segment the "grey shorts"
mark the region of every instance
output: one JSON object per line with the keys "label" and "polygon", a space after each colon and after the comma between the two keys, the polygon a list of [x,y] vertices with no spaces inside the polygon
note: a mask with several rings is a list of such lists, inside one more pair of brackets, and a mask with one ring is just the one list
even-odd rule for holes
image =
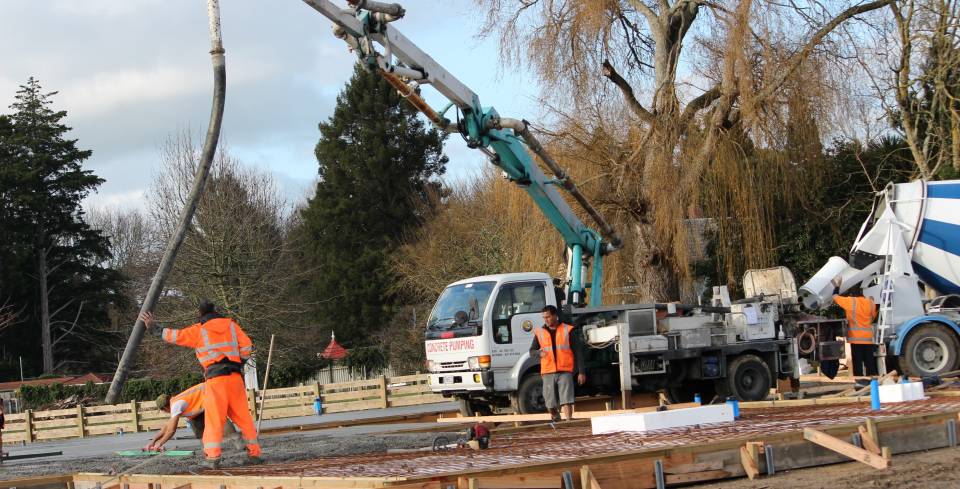
{"label": "grey shorts", "polygon": [[547,408],[555,409],[559,406],[570,404],[574,404],[575,399],[573,374],[568,372],[549,373],[542,375],[543,387],[543,395],[545,402]]}

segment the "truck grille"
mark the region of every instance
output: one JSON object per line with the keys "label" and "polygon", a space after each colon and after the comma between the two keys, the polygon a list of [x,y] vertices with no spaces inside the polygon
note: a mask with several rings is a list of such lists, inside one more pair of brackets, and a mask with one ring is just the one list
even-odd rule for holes
{"label": "truck grille", "polygon": [[463,369],[466,365],[467,362],[463,361],[455,361],[451,362],[440,362],[440,370],[452,370]]}

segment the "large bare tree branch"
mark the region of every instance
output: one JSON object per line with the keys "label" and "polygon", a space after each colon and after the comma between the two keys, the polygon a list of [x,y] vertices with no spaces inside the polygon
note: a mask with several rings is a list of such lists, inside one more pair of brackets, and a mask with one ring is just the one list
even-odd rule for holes
{"label": "large bare tree branch", "polygon": [[826,24],[816,31],[803,47],[803,48],[792,56],[786,67],[775,80],[760,91],[755,99],[759,105],[780,89],[789,78],[811,54],[816,46],[839,25],[855,16],[881,8],[891,4],[895,0],[878,0],[849,8],[839,14]]}
{"label": "large bare tree branch", "polygon": [[708,107],[721,96],[720,85],[715,85],[715,86],[690,101],[683,110],[680,121],[680,127],[683,127],[689,124],[698,112]]}
{"label": "large bare tree branch", "polygon": [[603,61],[603,75],[616,85],[621,91],[633,113],[639,117],[644,123],[652,123],[654,118],[653,114],[646,109],[642,105],[636,97],[632,87],[616,70],[608,60]]}

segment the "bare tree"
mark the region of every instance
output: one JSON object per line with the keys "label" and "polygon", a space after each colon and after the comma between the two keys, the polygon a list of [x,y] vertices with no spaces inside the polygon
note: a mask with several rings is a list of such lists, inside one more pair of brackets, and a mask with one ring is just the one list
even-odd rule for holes
{"label": "bare tree", "polygon": [[[247,168],[221,148],[215,159],[205,193],[199,204],[159,307],[165,321],[184,324],[195,320],[195,303],[200,298],[209,298],[240,322],[256,343],[264,344],[274,332],[279,338],[275,358],[303,347],[316,347],[304,343],[306,328],[299,320],[305,309],[297,297],[296,284],[309,270],[296,262],[290,210],[269,174]],[[162,149],[163,166],[148,197],[151,220],[157,224],[161,243],[175,227],[179,210],[187,197],[198,160],[198,153],[188,133],[181,133],[166,142]]]}
{"label": "bare tree", "polygon": [[[577,131],[558,130],[561,136],[575,131],[587,136],[602,131],[626,144],[605,170],[611,207],[631,217],[633,258],[643,280],[641,296],[665,299],[676,295],[677,273],[681,278],[689,273],[691,257],[686,220],[708,204],[718,207],[704,210],[725,220],[732,215],[750,215],[748,233],[736,246],[760,243],[749,253],[761,261],[772,254],[764,237],[771,226],[763,212],[751,214],[765,204],[752,186],[728,181],[731,194],[703,203],[701,189],[716,160],[746,161],[746,148],[755,143],[775,147],[784,143],[788,100],[805,89],[803,80],[818,68],[808,63],[813,57],[824,59],[835,28],[857,16],[886,7],[892,0],[881,0],[851,5],[843,2],[805,3],[742,0],[723,4],[698,0],[585,0],[581,1],[531,0],[516,2],[477,0],[489,12],[484,34],[497,34],[512,60],[525,60],[550,89],[544,96],[559,106]],[[749,179],[752,175],[728,175],[727,179]]]}

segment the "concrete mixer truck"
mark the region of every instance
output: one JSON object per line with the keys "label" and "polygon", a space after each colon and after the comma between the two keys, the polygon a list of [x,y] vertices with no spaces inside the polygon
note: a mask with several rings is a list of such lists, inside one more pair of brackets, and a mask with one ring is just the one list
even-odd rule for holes
{"label": "concrete mixer truck", "polygon": [[850,252],[849,261],[833,256],[799,291],[801,302],[807,309],[816,310],[830,304],[835,287],[832,281],[838,277],[840,294],[859,285],[865,297],[870,297],[879,308],[874,337],[879,372],[894,368],[913,377],[937,376],[960,368],[960,180],[931,182],[919,180],[907,183],[890,184],[876,196],[871,213],[862,226]]}

